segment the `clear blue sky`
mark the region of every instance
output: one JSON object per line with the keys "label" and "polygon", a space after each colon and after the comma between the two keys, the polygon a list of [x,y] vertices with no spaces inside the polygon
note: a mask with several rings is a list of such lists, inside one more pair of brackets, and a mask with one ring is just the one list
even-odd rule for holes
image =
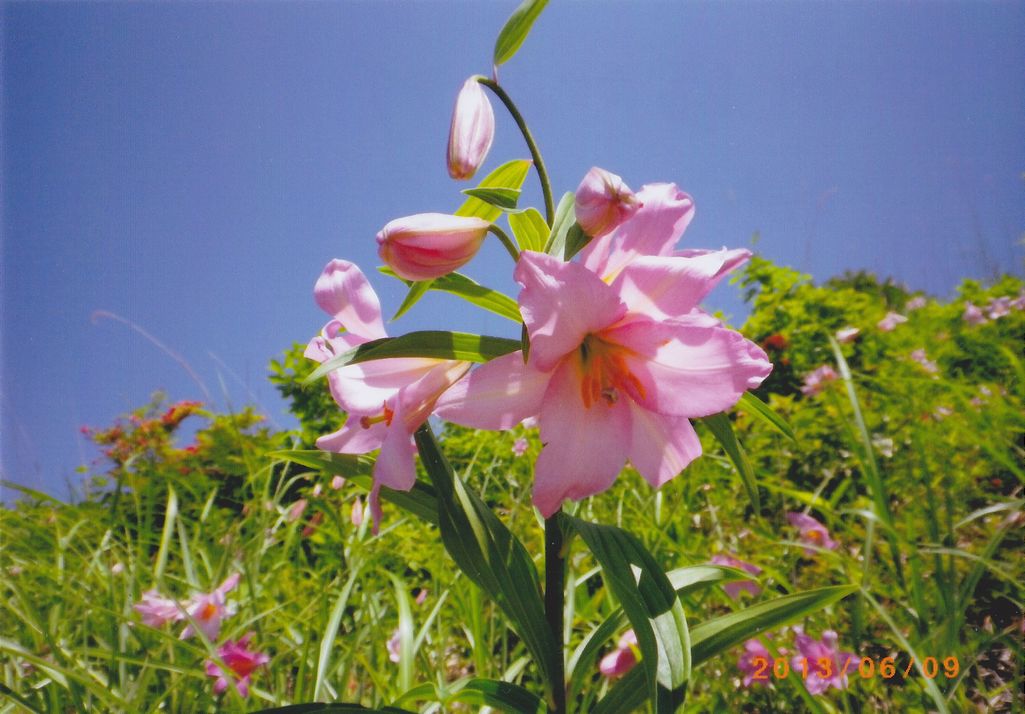
{"label": "clear blue sky", "polygon": [[[462,187],[447,179],[444,152],[452,100],[467,75],[488,72],[491,47],[514,2],[161,3],[9,3],[2,6],[2,422],[2,471],[6,478],[63,496],[77,466],[95,455],[78,432],[80,424],[105,425],[162,387],[175,399],[204,397],[181,366],[123,323],[89,320],[95,310],[109,310],[141,326],[188,361],[221,406],[254,400],[280,425],[291,423],[265,376],[267,362],[293,341],[307,341],[325,320],[312,301],[312,284],[328,259],[345,256],[372,272],[377,263],[373,236],[388,219],[417,212],[454,210]],[[696,198],[697,213],[684,242],[698,247],[745,246],[758,230],[760,253],[823,278],[862,267],[944,297],[961,278],[1022,271],[1021,235],[1025,229],[1025,4],[985,2],[635,3],[554,1],[500,77],[534,128],[558,193],[573,189],[592,164],[617,172],[635,189],[645,182],[674,181]],[[434,326],[505,334],[512,325],[440,295],[426,300],[392,329],[397,332]],[[490,246],[467,271],[485,284],[513,291],[503,252]],[[527,154],[513,125],[496,105],[499,135],[486,168]],[[742,309],[730,286],[722,286],[709,303],[738,316]],[[375,274],[387,311],[397,307],[403,290]]]}

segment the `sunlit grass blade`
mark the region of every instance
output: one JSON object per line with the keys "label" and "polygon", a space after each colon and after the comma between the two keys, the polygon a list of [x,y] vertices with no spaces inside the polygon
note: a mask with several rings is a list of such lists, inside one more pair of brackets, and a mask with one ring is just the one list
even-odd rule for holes
{"label": "sunlit grass blade", "polygon": [[739,408],[758,418],[791,441],[797,443],[795,434],[790,424],[760,399],[751,392],[744,392],[738,404]]}
{"label": "sunlit grass blade", "polygon": [[544,703],[539,697],[520,686],[508,682],[479,678],[469,680],[448,698],[448,702],[456,702],[481,707],[487,706],[493,709],[511,714],[542,714],[545,710]]}
{"label": "sunlit grass blade", "polygon": [[732,461],[738,472],[756,514],[760,513],[760,497],[758,491],[758,487],[753,468],[750,463],[743,448],[737,439],[729,418],[724,412],[706,417],[701,420],[709,429]]}
{"label": "sunlit grass blade", "polygon": [[360,571],[361,565],[350,563],[351,571],[342,589],[337,596],[325,629],[321,634],[314,689],[314,699],[319,699],[323,696],[330,665],[332,652],[335,648],[337,635],[354,586]]}

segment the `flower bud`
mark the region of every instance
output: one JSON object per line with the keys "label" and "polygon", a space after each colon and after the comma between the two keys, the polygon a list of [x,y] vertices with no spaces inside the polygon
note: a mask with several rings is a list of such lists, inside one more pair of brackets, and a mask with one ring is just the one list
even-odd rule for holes
{"label": "flower bud", "polygon": [[634,194],[619,176],[594,166],[585,176],[577,190],[575,200],[575,210],[577,221],[586,233],[593,237],[599,237],[610,232],[632,216],[642,206]]}
{"label": "flower bud", "polygon": [[453,112],[448,143],[448,170],[451,177],[457,180],[466,180],[472,178],[485,159],[493,141],[495,130],[495,119],[492,107],[483,89],[475,77],[471,77],[463,85],[457,97]]}
{"label": "flower bud", "polygon": [[407,280],[420,281],[437,278],[448,274],[465,264],[477,253],[487,233],[490,223],[478,217],[466,217],[435,213],[423,213],[390,221],[377,235],[380,258],[402,278]]}

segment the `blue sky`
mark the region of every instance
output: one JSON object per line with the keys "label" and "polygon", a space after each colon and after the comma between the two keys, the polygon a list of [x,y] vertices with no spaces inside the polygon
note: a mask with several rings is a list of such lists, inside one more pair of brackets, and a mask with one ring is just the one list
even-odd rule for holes
{"label": "blue sky", "polygon": [[[254,401],[279,425],[291,423],[265,376],[267,362],[294,341],[307,341],[326,319],[312,302],[312,286],[323,265],[334,256],[357,261],[369,275],[378,263],[373,236],[389,219],[416,212],[454,210],[465,186],[448,180],[443,159],[452,100],[466,76],[487,72],[495,35],[517,2],[157,3],[18,3],[3,4],[2,209],[0,461],[5,478],[60,495],[79,478],[74,468],[96,455],[78,432],[80,424],[105,425],[161,388],[175,399],[205,397],[181,365],[124,323],[91,317],[102,309],[137,324],[189,363],[219,408]],[[759,232],[758,252],[824,279],[852,267],[895,276],[914,289],[948,297],[959,279],[1022,271],[1025,152],[1025,3],[797,3],[555,2],[500,77],[533,127],[558,193],[573,189],[592,164],[617,172],[635,189],[645,182],[674,181],[694,196],[698,210],[683,244],[696,247],[745,246]],[[506,334],[510,323],[465,307],[448,296],[431,296],[393,327],[393,333],[433,327]],[[514,292],[504,252],[490,245],[466,271],[487,285]],[[498,135],[486,168],[527,155],[514,126],[497,104]],[[723,285],[708,303],[739,317],[743,309],[733,289]],[[372,275],[388,311],[397,307],[403,292],[399,285]],[[532,176],[525,199],[540,203]]]}

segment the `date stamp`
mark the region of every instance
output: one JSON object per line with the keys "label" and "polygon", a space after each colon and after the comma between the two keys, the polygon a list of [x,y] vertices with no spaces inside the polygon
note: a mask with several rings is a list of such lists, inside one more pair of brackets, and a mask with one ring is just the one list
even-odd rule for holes
{"label": "date stamp", "polygon": [[810,659],[806,657],[780,658],[754,657],[751,661],[753,669],[750,676],[753,681],[767,682],[771,679],[782,680],[794,674],[806,680],[810,677],[827,679],[857,676],[865,680],[873,678],[906,680],[917,675],[929,679],[943,677],[954,680],[960,673],[960,662],[956,656],[941,658],[929,656],[919,662],[914,658],[885,657],[881,658],[846,656],[843,660],[828,658]]}

